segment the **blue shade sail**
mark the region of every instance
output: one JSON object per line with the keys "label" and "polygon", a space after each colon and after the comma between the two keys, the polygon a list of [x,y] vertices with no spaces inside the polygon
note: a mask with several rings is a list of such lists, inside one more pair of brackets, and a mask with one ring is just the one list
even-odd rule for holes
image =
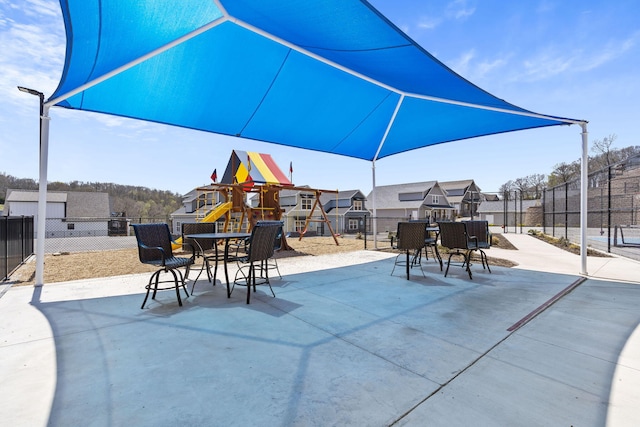
{"label": "blue shade sail", "polygon": [[580,121],[531,113],[494,96],[463,79],[424,50],[364,0],[234,0],[128,1],[60,0],[67,36],[67,49],[62,79],[49,101],[60,107],[110,114],[370,160],[440,143],[515,130],[574,123]]}

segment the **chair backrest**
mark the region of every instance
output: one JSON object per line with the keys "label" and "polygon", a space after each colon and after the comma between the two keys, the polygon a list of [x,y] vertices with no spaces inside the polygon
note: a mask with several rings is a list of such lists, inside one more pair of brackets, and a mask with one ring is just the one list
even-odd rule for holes
{"label": "chair backrest", "polygon": [[442,246],[451,249],[468,249],[468,236],[466,226],[466,224],[462,222],[439,222],[438,224],[440,232],[440,241]]}
{"label": "chair backrest", "polygon": [[279,232],[281,233],[283,223],[277,222],[272,224],[256,224],[252,229],[247,259],[248,262],[268,260],[274,253],[274,243]]}
{"label": "chair backrest", "polygon": [[282,243],[283,230],[284,222],[282,221],[265,220],[257,221],[257,225],[263,226],[270,225],[278,225],[280,228],[278,233],[274,241],[274,250],[276,251],[281,249]]}
{"label": "chair backrest", "polygon": [[397,232],[398,243],[397,244],[397,249],[404,250],[420,249],[425,246],[426,230],[426,224],[423,222],[399,222]]}
{"label": "chair backrest", "polygon": [[463,222],[466,224],[468,235],[477,237],[478,244],[486,246],[490,246],[490,235],[488,225],[488,221],[478,220],[472,220]]}
{"label": "chair backrest", "polygon": [[139,258],[141,262],[155,261],[162,260],[162,254],[157,250],[146,249],[140,245],[151,247],[161,247],[164,251],[165,259],[173,256],[172,247],[171,243],[172,239],[169,227],[166,223],[151,223],[147,224],[132,224],[137,239]]}
{"label": "chair backrest", "polygon": [[[216,232],[216,222],[203,222],[199,223],[182,223],[182,232],[183,242],[190,245],[198,250],[198,246],[193,239],[186,238],[183,236],[191,234],[212,233]],[[202,239],[198,242],[203,251],[205,251],[213,248],[215,243],[214,239]]]}

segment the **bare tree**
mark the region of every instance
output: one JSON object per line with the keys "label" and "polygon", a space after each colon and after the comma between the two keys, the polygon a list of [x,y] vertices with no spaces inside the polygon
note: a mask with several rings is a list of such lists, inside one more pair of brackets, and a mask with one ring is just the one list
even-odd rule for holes
{"label": "bare tree", "polygon": [[617,138],[617,134],[610,134],[610,135],[600,140],[593,140],[592,145],[591,151],[597,153],[602,160],[604,164],[601,166],[604,167],[609,166],[617,161],[616,157],[612,151],[611,147]]}
{"label": "bare tree", "polygon": [[574,179],[578,178],[580,173],[580,161],[578,160],[568,164],[564,162],[555,165],[553,170],[549,176],[548,185],[552,187],[569,182]]}
{"label": "bare tree", "polygon": [[499,193],[504,197],[504,196],[509,194],[509,192],[513,190],[514,186],[514,182],[511,180],[510,180],[505,183],[501,185],[499,189]]}
{"label": "bare tree", "polygon": [[545,186],[546,182],[546,176],[543,174],[532,174],[527,177],[531,195],[535,199],[541,198],[542,192]]}
{"label": "bare tree", "polygon": [[519,191],[523,198],[528,198],[529,183],[526,177],[522,178],[518,178],[514,180],[514,188]]}

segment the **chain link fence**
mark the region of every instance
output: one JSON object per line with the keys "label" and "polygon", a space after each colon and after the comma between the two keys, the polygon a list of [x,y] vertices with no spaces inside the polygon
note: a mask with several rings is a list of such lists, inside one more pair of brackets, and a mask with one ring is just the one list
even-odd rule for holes
{"label": "chain link fence", "polygon": [[[136,240],[131,225],[139,223],[170,223],[168,218],[146,218],[142,217],[136,218],[110,217],[106,218],[67,218],[47,219],[45,230],[45,253],[87,252],[131,248],[137,248]],[[35,237],[38,238],[38,232]]]}

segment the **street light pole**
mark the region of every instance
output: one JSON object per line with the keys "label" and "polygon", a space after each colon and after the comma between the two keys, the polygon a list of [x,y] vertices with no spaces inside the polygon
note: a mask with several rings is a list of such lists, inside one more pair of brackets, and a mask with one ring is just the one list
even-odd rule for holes
{"label": "street light pole", "polygon": [[49,122],[49,118],[48,114],[49,108],[44,106],[44,94],[36,90],[18,86],[19,91],[39,97],[40,103],[40,128],[39,151],[39,187],[38,206],[37,229],[36,252],[36,269],[35,286],[42,286],[44,282],[44,265],[46,214],[47,176],[48,154]]}

